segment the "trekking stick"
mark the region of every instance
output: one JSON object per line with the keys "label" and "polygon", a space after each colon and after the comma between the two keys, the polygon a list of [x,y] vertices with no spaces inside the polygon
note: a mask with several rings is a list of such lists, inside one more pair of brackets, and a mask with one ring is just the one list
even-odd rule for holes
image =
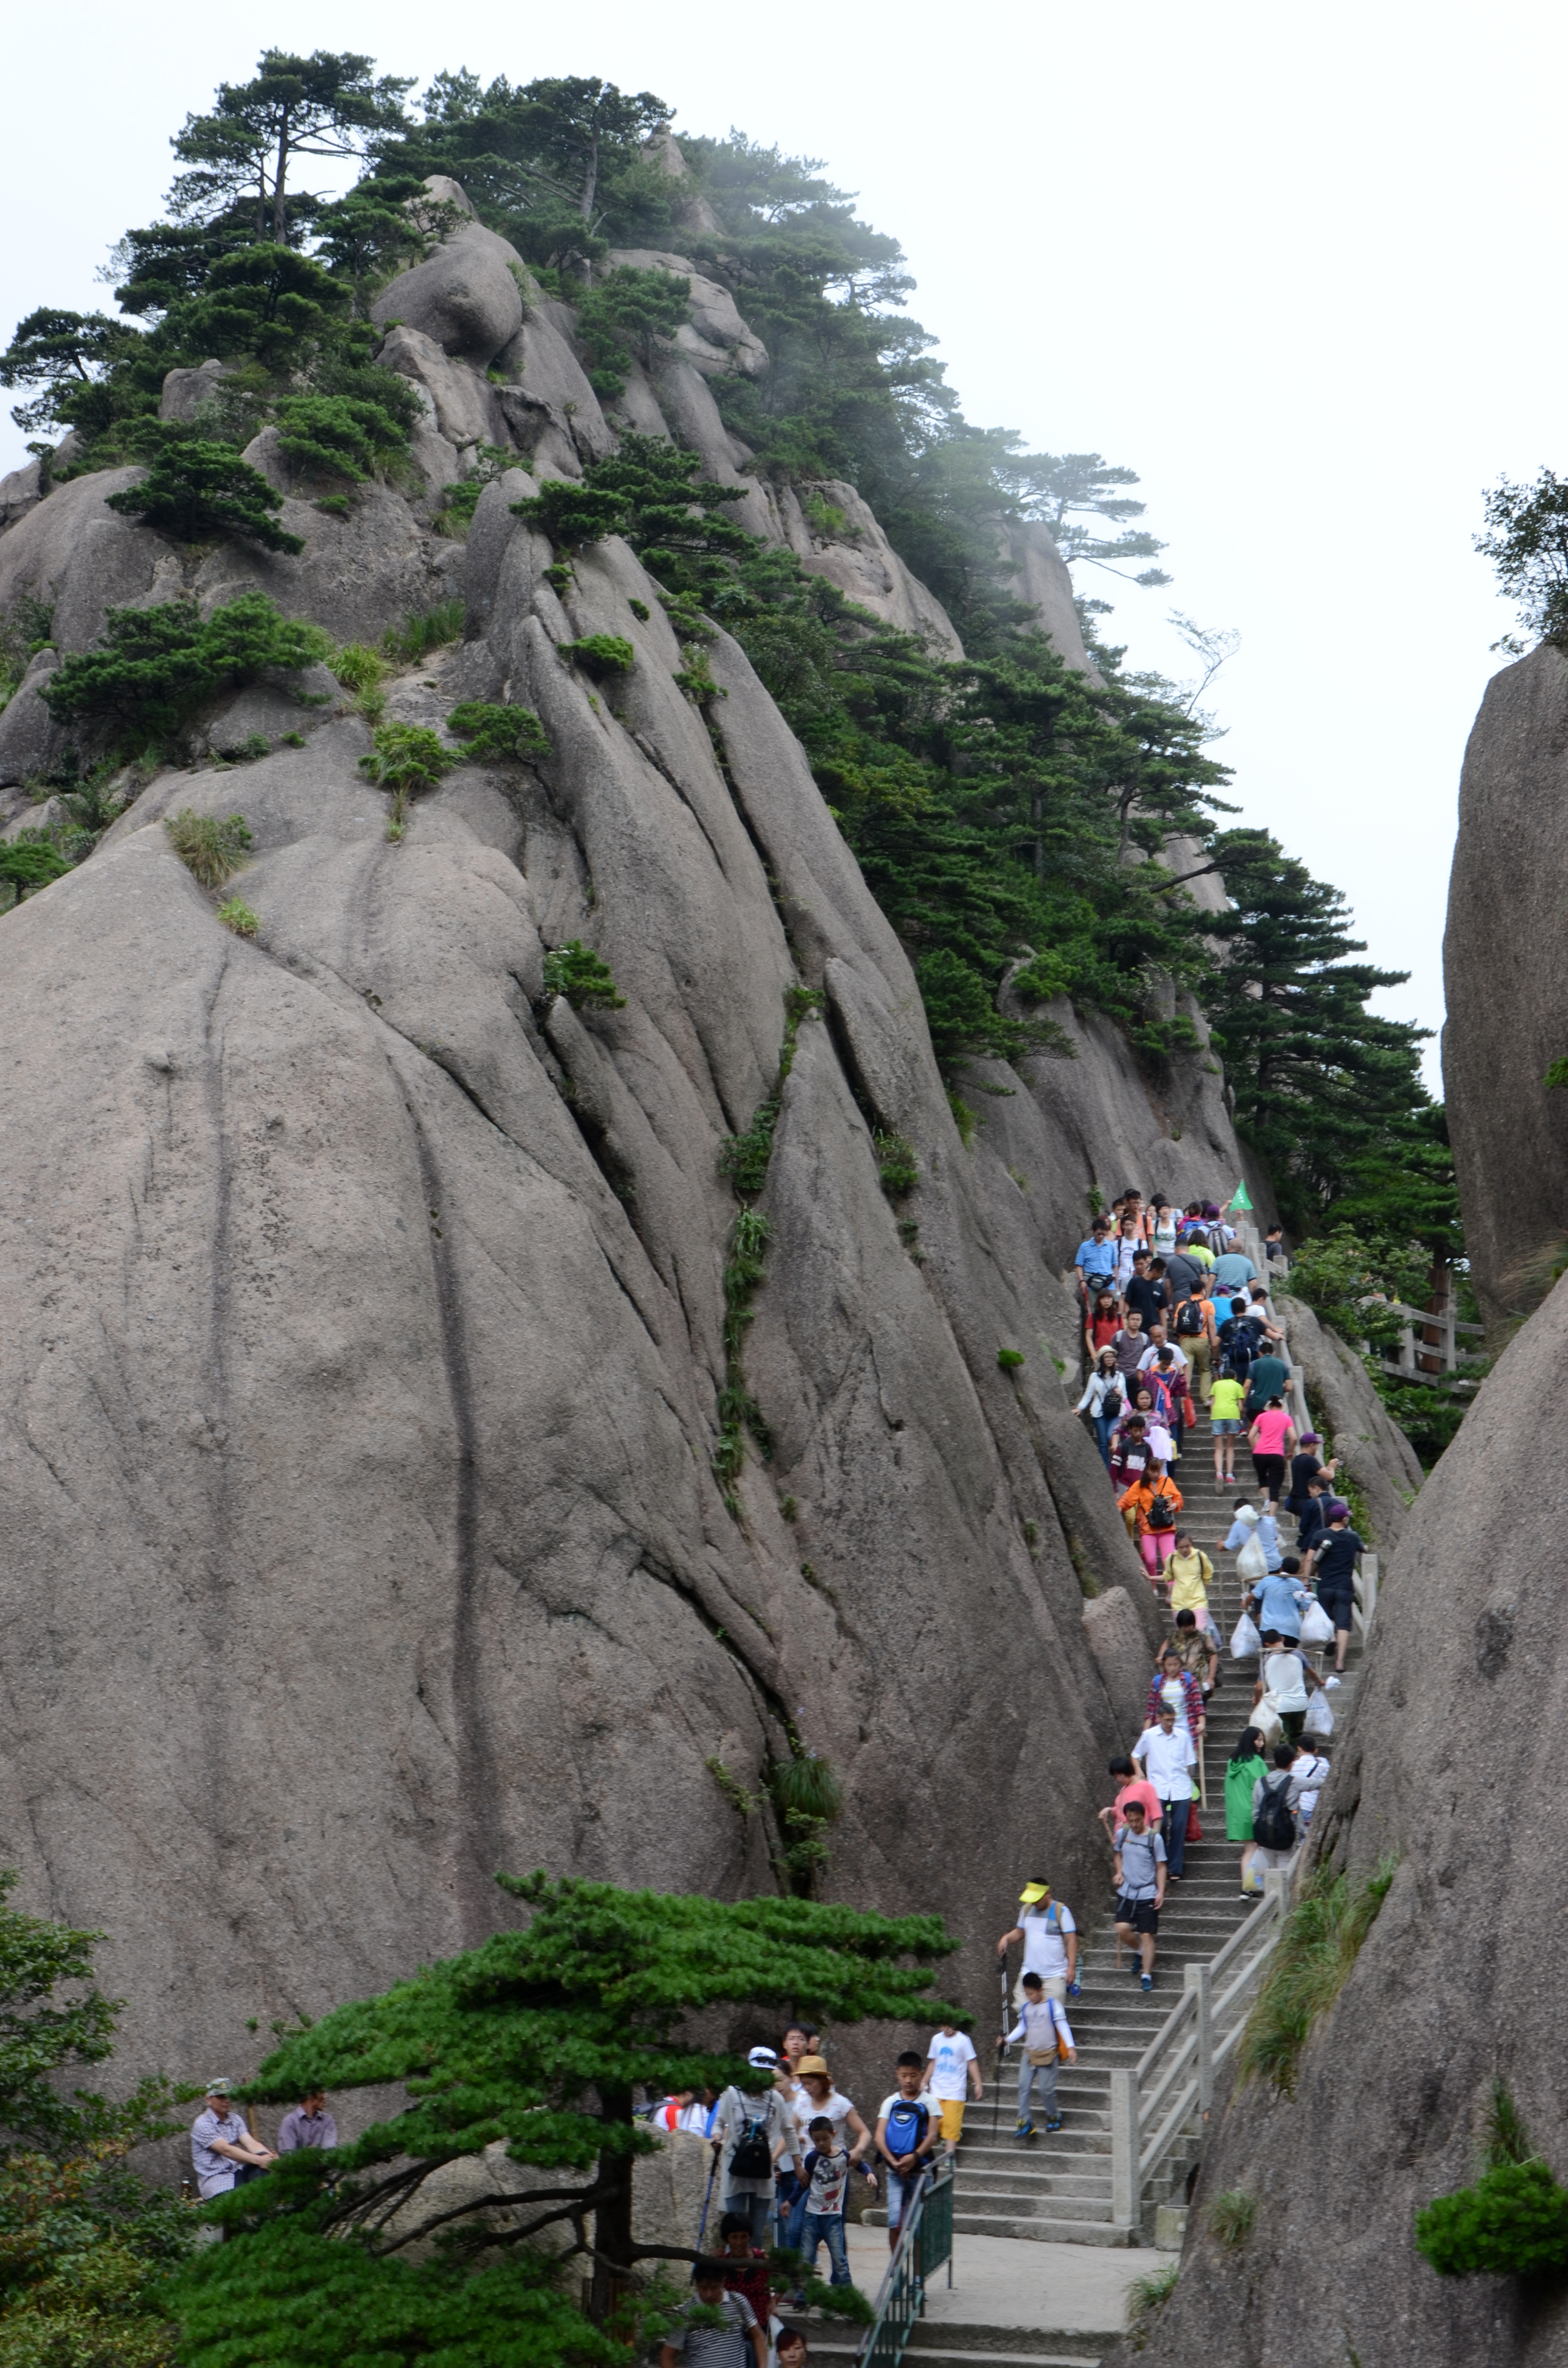
{"label": "trekking stick", "polygon": [[698,2252],[701,2253],[706,2225],[719,2157],[715,2150],[710,2169],[698,2232]]}

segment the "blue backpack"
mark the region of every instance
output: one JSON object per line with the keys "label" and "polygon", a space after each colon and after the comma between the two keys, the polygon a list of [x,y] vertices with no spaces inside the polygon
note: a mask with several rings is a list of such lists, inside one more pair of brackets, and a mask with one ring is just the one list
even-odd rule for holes
{"label": "blue backpack", "polygon": [[915,2154],[925,2139],[930,2117],[927,2108],[918,2100],[901,2098],[892,2105],[888,2114],[883,2142],[886,2153],[896,2160]]}

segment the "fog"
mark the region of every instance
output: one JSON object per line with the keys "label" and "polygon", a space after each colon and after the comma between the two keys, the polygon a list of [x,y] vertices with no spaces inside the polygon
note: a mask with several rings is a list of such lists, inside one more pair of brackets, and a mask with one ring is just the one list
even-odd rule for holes
{"label": "fog", "polygon": [[[1568,29],[1546,6],[1324,6],[1307,11],[982,6],[954,12],[805,0],[773,11],[691,0],[677,12],[605,0],[591,16],[284,0],[247,21],[170,0],[151,17],[69,1],[12,28],[0,277],[0,329],[40,303],[113,308],[93,274],[123,228],[154,219],[172,170],[166,138],[221,79],[244,79],[262,45],[366,50],[392,73],[597,74],[671,100],[680,131],[746,133],[819,158],[872,222],[902,239],[919,286],[911,309],[935,335],[969,417],[1018,428],[1033,450],[1095,450],[1137,469],[1174,586],[1148,591],[1085,572],[1080,586],[1116,601],[1106,629],[1136,663],[1182,676],[1186,654],[1165,620],[1171,607],[1243,637],[1210,693],[1241,812],[1345,890],[1375,960],[1413,975],[1381,1005],[1434,1030],[1441,1021],[1440,940],[1459,770],[1467,730],[1511,620],[1471,547],[1484,484],[1564,462],[1557,120]],[[16,466],[24,438],[6,422],[0,467]]]}

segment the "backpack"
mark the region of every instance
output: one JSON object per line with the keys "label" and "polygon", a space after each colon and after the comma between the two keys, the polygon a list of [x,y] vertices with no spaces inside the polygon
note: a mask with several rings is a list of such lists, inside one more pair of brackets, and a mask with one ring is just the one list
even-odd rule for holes
{"label": "backpack", "polygon": [[1237,1324],[1229,1341],[1222,1346],[1220,1365],[1220,1377],[1243,1382],[1247,1380],[1252,1360],[1252,1337],[1249,1327]]}
{"label": "backpack", "polygon": [[1265,1781],[1263,1799],[1254,1819],[1254,1837],[1260,1845],[1272,1850],[1285,1851],[1293,1848],[1297,1838],[1295,1819],[1285,1801],[1291,1780],[1289,1770]]}
{"label": "backpack", "polygon": [[1181,1338],[1199,1337],[1204,1330],[1204,1324],[1197,1304],[1189,1298],[1183,1301],[1176,1313],[1176,1326],[1177,1336]]}
{"label": "backpack", "polygon": [[900,2097],[888,2112],[883,2143],[885,2153],[896,2160],[915,2154],[924,2140],[930,2118],[928,2109],[919,2101]]}
{"label": "backpack", "polygon": [[1146,1516],[1146,1525],[1149,1530],[1162,1531],[1174,1529],[1176,1517],[1167,1495],[1158,1492],[1153,1494]]}
{"label": "backpack", "polygon": [[729,2177],[733,2180],[770,2180],[773,2174],[772,2152],[768,2138],[767,2118],[765,2114],[762,2118],[748,2119],[744,2124],[729,2166]]}
{"label": "backpack", "polygon": [[1119,1388],[1107,1391],[1101,1401],[1100,1413],[1105,1419],[1118,1420],[1123,1412],[1124,1400]]}

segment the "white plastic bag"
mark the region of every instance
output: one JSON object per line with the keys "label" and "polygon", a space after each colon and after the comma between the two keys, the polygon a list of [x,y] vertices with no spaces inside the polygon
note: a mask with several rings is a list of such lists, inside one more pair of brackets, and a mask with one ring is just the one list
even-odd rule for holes
{"label": "white plastic bag", "polygon": [[1320,1602],[1313,1600],[1304,1607],[1301,1617],[1301,1638],[1302,1644],[1311,1645],[1326,1645],[1334,1641],[1335,1630],[1333,1622]]}
{"label": "white plastic bag", "polygon": [[1248,1723],[1256,1729],[1266,1748],[1271,1748],[1283,1736],[1283,1725],[1272,1696],[1266,1692],[1251,1711]]}
{"label": "white plastic bag", "polygon": [[1267,1577],[1268,1568],[1267,1552],[1261,1540],[1255,1530],[1239,1551],[1237,1561],[1238,1576],[1251,1584]]}
{"label": "white plastic bag", "polygon": [[1335,1727],[1334,1713],[1327,1702],[1325,1691],[1319,1690],[1312,1693],[1303,1722],[1303,1733],[1323,1736],[1332,1735]]}
{"label": "white plastic bag", "polygon": [[1256,1624],[1248,1614],[1244,1611],[1231,1637],[1230,1647],[1233,1657],[1239,1660],[1255,1657],[1261,1650],[1261,1635]]}

